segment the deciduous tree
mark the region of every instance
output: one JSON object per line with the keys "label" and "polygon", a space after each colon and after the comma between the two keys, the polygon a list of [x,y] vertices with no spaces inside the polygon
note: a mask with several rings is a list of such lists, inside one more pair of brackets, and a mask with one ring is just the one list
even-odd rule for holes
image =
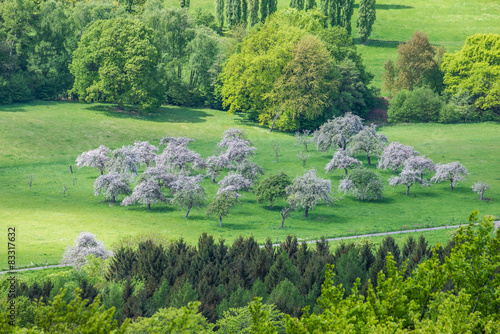
{"label": "deciduous tree", "polygon": [[144,141],[142,142],[135,142],[133,147],[132,148],[133,153],[137,156],[139,163],[146,164],[147,167],[151,166],[149,165],[154,162],[157,155],[156,152],[158,151],[158,147],[151,145],[148,141]]}
{"label": "deciduous tree", "polygon": [[350,156],[350,152],[347,150],[337,150],[331,160],[325,167],[326,174],[327,173],[333,170],[344,168],[346,176],[348,175],[348,168],[351,168],[356,165],[361,165],[362,162],[355,158]]}
{"label": "deciduous tree", "polygon": [[341,117],[335,117],[320,126],[320,128],[314,132],[314,138],[318,150],[323,151],[327,151],[332,146],[336,146],[343,150],[347,149],[347,145],[351,140],[353,136],[363,129],[362,118],[349,112]]}
{"label": "deciduous tree", "polygon": [[317,204],[324,203],[328,205],[333,205],[333,199],[331,196],[331,181],[323,179],[316,176],[316,171],[313,169],[307,172],[302,176],[297,176],[293,181],[291,185],[286,188],[287,196],[287,201],[291,206],[305,209],[305,216],[307,219],[309,210],[315,207]]}
{"label": "deciduous tree", "polygon": [[286,197],[286,187],[291,184],[289,177],[281,170],[280,173],[269,176],[260,182],[260,184],[256,187],[255,192],[257,200],[260,203],[266,201],[270,201],[270,209],[272,209],[275,200]]}
{"label": "deciduous tree", "polygon": [[384,187],[378,174],[371,170],[361,167],[353,169],[350,174],[341,180],[339,186],[339,190],[347,194],[352,194],[356,198],[362,200],[377,200],[383,198],[383,191]]}
{"label": "deciduous tree", "polygon": [[398,176],[392,176],[389,180],[389,186],[395,186],[403,184],[407,186],[406,193],[408,196],[410,187],[414,184],[420,184],[423,186],[428,186],[430,185],[428,181],[422,177],[422,173],[420,170],[412,168],[411,166],[405,166],[401,172]]}
{"label": "deciduous tree", "polygon": [[97,240],[94,234],[87,232],[81,232],[76,238],[74,246],[67,247],[62,257],[61,264],[72,264],[75,269],[80,269],[86,262],[85,258],[89,255],[93,255],[96,257],[100,257],[105,259],[113,254],[106,250],[103,243]]}
{"label": "deciduous tree", "polygon": [[181,207],[185,207],[187,210],[185,218],[187,218],[192,208],[195,207],[201,208],[205,202],[206,198],[204,188],[200,184],[203,180],[203,175],[191,176],[186,176],[181,174],[177,176],[176,180],[172,183],[170,187],[172,190],[173,196],[171,200],[173,204],[177,205]]}
{"label": "deciduous tree", "polygon": [[465,181],[467,175],[469,175],[467,169],[459,162],[454,162],[446,164],[436,164],[436,174],[431,178],[431,182],[436,183],[445,181],[450,180],[450,187],[452,191],[457,183],[461,181]]}
{"label": "deciduous tree", "polygon": [[403,166],[404,162],[410,157],[419,155],[420,153],[410,146],[406,146],[397,142],[392,142],[387,146],[385,147],[377,165],[377,169],[394,169],[396,174],[399,168]]}
{"label": "deciduous tree", "polygon": [[130,184],[130,179],[125,175],[114,172],[99,176],[96,180],[94,184],[94,195],[97,196],[103,193],[107,200],[112,199],[113,202],[116,202],[116,196],[121,194],[125,195],[129,195],[131,193]]}
{"label": "deciduous tree", "polygon": [[76,164],[79,168],[88,166],[89,167],[98,168],[102,176],[107,162],[111,159],[108,155],[110,149],[103,145],[102,145],[95,149],[90,151],[84,152],[76,158]]}
{"label": "deciduous tree", "polygon": [[485,191],[489,189],[490,189],[490,185],[486,183],[479,181],[472,186],[472,190],[480,195],[480,200],[483,200],[483,196]]}
{"label": "deciduous tree", "polygon": [[125,104],[137,105],[143,110],[154,110],[163,102],[162,91],[158,81],[157,67],[159,60],[159,53],[154,44],[152,31],[145,26],[141,21],[129,18],[117,18],[95,22],[83,35],[78,47],[73,54],[73,60],[70,66],[71,73],[76,77],[72,91],[80,100],[89,102],[96,101],[118,103],[118,109]]}
{"label": "deciduous tree", "polygon": [[388,144],[388,137],[382,134],[377,134],[376,130],[376,126],[373,124],[369,126],[366,126],[358,133],[352,137],[351,145],[351,149],[355,152],[360,152],[362,151],[366,153],[367,157],[368,166],[372,165],[371,164],[371,157],[380,155],[384,147]]}
{"label": "deciduous tree", "polygon": [[142,181],[134,188],[132,194],[124,199],[121,204],[125,206],[131,205],[137,203],[139,203],[143,205],[147,205],[149,211],[151,205],[161,201],[167,200],[161,190],[161,188],[156,179],[151,178]]}
{"label": "deciduous tree", "polygon": [[237,191],[228,187],[222,191],[218,192],[214,199],[208,207],[207,212],[207,216],[215,215],[219,220],[219,226],[222,227],[222,218],[229,214],[229,209],[237,203],[240,196]]}

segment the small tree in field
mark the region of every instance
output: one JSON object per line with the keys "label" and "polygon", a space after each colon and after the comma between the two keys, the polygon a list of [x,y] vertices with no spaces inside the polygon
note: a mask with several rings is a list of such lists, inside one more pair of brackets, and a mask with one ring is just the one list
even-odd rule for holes
{"label": "small tree in field", "polygon": [[100,257],[105,259],[113,254],[106,250],[102,242],[97,240],[93,234],[89,232],[81,232],[79,236],[75,239],[75,245],[67,247],[63,255],[62,259],[61,264],[72,264],[75,269],[80,269],[86,262],[85,257],[91,254],[96,257]]}
{"label": "small tree in field", "polygon": [[458,162],[454,162],[446,164],[436,164],[436,174],[431,178],[431,182],[436,183],[445,181],[450,180],[450,187],[452,191],[456,184],[461,181],[465,181],[467,175],[468,177],[468,171],[463,165]]}
{"label": "small tree in field", "polygon": [[232,187],[222,188],[222,191],[218,192],[211,204],[208,206],[207,213],[208,216],[215,215],[219,220],[219,224],[222,228],[222,218],[228,215],[229,209],[237,203],[240,196]]}
{"label": "small tree in field", "polygon": [[275,200],[281,198],[286,198],[286,187],[291,184],[290,178],[282,170],[279,174],[272,175],[261,181],[259,185],[256,187],[255,191],[257,202],[261,203],[265,201],[270,201],[270,209],[272,209]]}
{"label": "small tree in field", "polygon": [[376,126],[373,124],[369,126],[366,126],[357,134],[352,138],[351,145],[351,149],[355,152],[365,152],[367,156],[368,167],[371,165],[371,156],[377,156],[381,153],[388,142],[388,138],[382,134],[377,134],[376,130]]}
{"label": "small tree in field", "polygon": [[422,173],[420,170],[414,169],[409,166],[405,166],[401,172],[399,176],[394,176],[389,179],[389,185],[392,186],[402,185],[406,185],[407,189],[406,190],[406,195],[408,195],[410,187],[414,184],[420,184],[423,186],[428,186],[430,185],[428,181],[422,177]]}
{"label": "small tree in field", "polygon": [[335,117],[320,126],[320,128],[314,132],[313,137],[319,151],[327,151],[331,146],[335,146],[343,150],[347,149],[347,145],[351,140],[351,138],[363,129],[362,120],[359,116],[355,115],[348,111],[343,117]]}
{"label": "small tree in field", "polygon": [[334,155],[330,162],[325,166],[325,169],[326,173],[327,173],[333,170],[344,168],[346,176],[348,175],[348,171],[347,168],[350,168],[356,165],[361,165],[362,163],[358,159],[354,158],[349,155],[349,152],[342,150],[338,150]]}
{"label": "small tree in field", "polygon": [[490,189],[490,185],[486,183],[482,182],[478,181],[480,182],[476,182],[472,187],[472,190],[480,195],[480,200],[483,200],[483,195],[486,190]]}
{"label": "small tree in field", "polygon": [[89,167],[98,168],[102,176],[107,162],[111,159],[108,155],[110,149],[103,145],[102,145],[95,149],[90,151],[84,152],[79,156],[77,157],[76,161],[76,165],[80,168],[85,167]]}
{"label": "small tree in field", "polygon": [[297,155],[300,160],[302,160],[303,169],[304,168],[306,167],[306,163],[309,158],[310,158],[310,154],[306,152],[307,153],[305,153],[301,151],[298,155]]}
{"label": "small tree in field", "polygon": [[410,157],[419,155],[420,153],[410,146],[406,146],[397,142],[392,142],[387,146],[385,147],[378,163],[378,169],[394,169],[397,174],[399,168],[403,166],[405,161]]}
{"label": "small tree in field", "polygon": [[108,174],[102,175],[97,178],[94,184],[94,195],[97,196],[103,194],[107,200],[111,200],[116,203],[116,196],[121,194],[125,195],[129,195],[131,193],[130,184],[130,179],[125,175],[113,172]]}
{"label": "small tree in field", "polygon": [[310,134],[310,130],[303,130],[301,134],[299,131],[295,132],[295,137],[296,141],[295,145],[299,146],[303,146],[305,152],[308,152],[308,146],[313,144],[314,143],[314,139],[313,138]]}
{"label": "small tree in field", "polygon": [[289,206],[284,206],[280,213],[282,217],[281,228],[284,228],[284,224],[286,219],[289,215],[293,208],[290,204]]}
{"label": "small tree in field", "polygon": [[187,218],[192,208],[195,207],[201,208],[206,200],[206,197],[204,189],[200,184],[203,179],[203,175],[193,176],[178,175],[177,179],[172,183],[171,187],[173,194],[172,203],[179,206],[187,209],[186,213],[185,218]]}
{"label": "small tree in field", "polygon": [[148,167],[154,162],[157,155],[156,152],[158,151],[158,147],[151,145],[148,141],[144,141],[142,142],[135,142],[133,148],[132,146],[132,151],[134,152],[138,159],[139,163],[144,164]]}
{"label": "small tree in field", "polygon": [[323,203],[333,205],[333,199],[331,196],[331,181],[323,179],[316,176],[316,172],[314,169],[308,171],[302,176],[297,176],[293,181],[291,185],[286,188],[287,196],[287,201],[291,206],[299,208],[305,208],[305,216],[307,219],[309,210],[313,208],[318,204]]}
{"label": "small tree in field", "polygon": [[138,184],[134,189],[131,195],[127,197],[122,201],[121,205],[127,206],[132,204],[139,203],[147,206],[149,211],[151,205],[161,201],[165,201],[166,199],[164,195],[161,191],[161,188],[157,181],[151,178],[152,179],[147,179]]}
{"label": "small tree in field", "polygon": [[225,155],[221,155],[217,156],[214,155],[207,158],[205,162],[206,170],[206,174],[211,177],[213,183],[217,182],[216,181],[215,179],[224,168],[232,168],[233,166]]}
{"label": "small tree in field", "polygon": [[273,145],[272,147],[275,154],[275,160],[276,158],[275,162],[278,162],[279,154],[281,151],[281,146],[279,142],[278,142],[274,144]]}
{"label": "small tree in field", "polygon": [[356,198],[362,200],[377,200],[383,198],[383,191],[384,187],[377,173],[362,167],[358,167],[353,169],[349,175],[340,181],[339,190],[347,194],[351,194]]}

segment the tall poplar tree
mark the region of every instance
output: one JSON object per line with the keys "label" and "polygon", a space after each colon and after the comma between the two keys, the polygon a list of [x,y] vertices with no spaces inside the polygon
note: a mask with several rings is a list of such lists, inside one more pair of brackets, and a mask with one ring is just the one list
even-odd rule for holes
{"label": "tall poplar tree", "polygon": [[[269,3],[268,14],[269,16],[275,12],[277,11],[277,0],[269,0],[268,5]],[[302,2],[302,9],[303,7],[303,1],[305,0],[299,0],[297,1]]]}
{"label": "tall poplar tree", "polygon": [[215,10],[217,19],[219,23],[219,28],[222,29],[224,24],[224,0],[215,0]]}
{"label": "tall poplar tree", "polygon": [[269,13],[269,1],[271,0],[261,0],[260,7],[261,18],[261,22],[264,22]]}
{"label": "tall poplar tree", "polygon": [[249,0],[249,19],[248,19],[250,27],[251,27],[257,24],[259,20],[259,0]]}
{"label": "tall poplar tree", "polygon": [[364,44],[370,35],[372,30],[372,27],[374,23],[376,18],[376,14],[375,7],[376,0],[360,0],[359,7],[359,11],[357,23],[357,31],[362,43]]}

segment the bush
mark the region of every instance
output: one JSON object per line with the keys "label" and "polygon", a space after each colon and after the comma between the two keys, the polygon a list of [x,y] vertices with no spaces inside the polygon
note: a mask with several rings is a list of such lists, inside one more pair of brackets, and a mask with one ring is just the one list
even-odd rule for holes
{"label": "bush", "polygon": [[388,118],[390,122],[434,122],[438,121],[440,111],[443,107],[443,103],[440,97],[429,88],[418,88],[412,91],[402,91],[396,95],[390,103],[388,113]]}
{"label": "bush", "polygon": [[463,121],[463,116],[460,109],[456,106],[452,104],[448,104],[444,105],[440,112],[439,117],[439,122],[442,123],[457,123]]}

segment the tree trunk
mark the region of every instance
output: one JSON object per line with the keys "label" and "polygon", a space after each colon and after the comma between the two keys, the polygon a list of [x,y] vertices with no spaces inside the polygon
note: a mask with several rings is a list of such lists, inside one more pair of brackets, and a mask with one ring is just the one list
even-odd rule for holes
{"label": "tree trunk", "polygon": [[306,204],[305,211],[305,218],[308,218],[309,205],[308,207]]}
{"label": "tree trunk", "polygon": [[270,208],[272,211],[273,207],[273,201],[271,198],[270,203]]}
{"label": "tree trunk", "polygon": [[116,200],[114,194],[112,197],[113,203],[116,203]]}
{"label": "tree trunk", "polygon": [[188,207],[187,214],[186,212],[185,218],[188,218],[188,216],[190,212],[191,207]]}
{"label": "tree trunk", "polygon": [[483,200],[483,192],[480,192],[480,200]]}
{"label": "tree trunk", "polygon": [[150,203],[148,203],[148,210],[150,210]]}
{"label": "tree trunk", "polygon": [[220,216],[219,219],[220,224],[219,224],[221,228],[222,226],[222,216]]}
{"label": "tree trunk", "polygon": [[278,112],[273,120],[272,126],[271,127],[270,132],[272,132],[276,121],[280,114],[280,112]]}
{"label": "tree trunk", "polygon": [[284,223],[286,218],[284,215],[282,218],[281,228],[284,228]]}
{"label": "tree trunk", "polygon": [[409,192],[410,186],[407,185],[406,196],[408,196]]}
{"label": "tree trunk", "polygon": [[215,174],[212,174],[212,182],[215,183],[216,183],[216,179],[215,181],[216,177]]}
{"label": "tree trunk", "polygon": [[453,181],[454,180],[450,179],[450,187],[452,191],[453,189]]}
{"label": "tree trunk", "polygon": [[348,172],[347,168],[344,168],[345,172],[345,175],[348,176]]}
{"label": "tree trunk", "polygon": [[103,174],[103,168],[100,168],[100,172],[102,176]]}
{"label": "tree trunk", "polygon": [[370,156],[367,152],[367,158],[368,166],[371,166],[371,163]]}
{"label": "tree trunk", "polygon": [[304,158],[303,163],[303,168],[306,168],[306,161]]}
{"label": "tree trunk", "polygon": [[71,164],[70,166],[69,164],[70,172],[71,173],[73,173],[72,168]]}

